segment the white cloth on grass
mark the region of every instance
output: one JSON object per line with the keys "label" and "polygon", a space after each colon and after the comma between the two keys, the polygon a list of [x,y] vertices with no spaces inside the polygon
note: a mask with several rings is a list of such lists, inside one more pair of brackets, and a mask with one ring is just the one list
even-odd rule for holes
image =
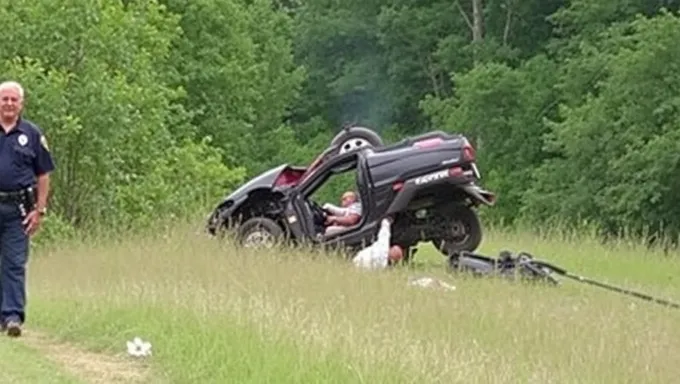
{"label": "white cloth on grass", "polygon": [[353,259],[353,262],[355,266],[366,269],[385,269],[388,265],[388,260],[390,244],[391,230],[391,221],[383,218],[377,239],[374,243],[358,252]]}

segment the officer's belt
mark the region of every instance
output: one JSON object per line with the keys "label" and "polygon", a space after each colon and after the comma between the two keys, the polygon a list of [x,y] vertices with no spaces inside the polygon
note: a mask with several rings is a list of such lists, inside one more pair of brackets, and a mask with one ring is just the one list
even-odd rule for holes
{"label": "officer's belt", "polygon": [[29,195],[32,191],[32,187],[16,191],[0,191],[0,203],[17,202],[23,202]]}

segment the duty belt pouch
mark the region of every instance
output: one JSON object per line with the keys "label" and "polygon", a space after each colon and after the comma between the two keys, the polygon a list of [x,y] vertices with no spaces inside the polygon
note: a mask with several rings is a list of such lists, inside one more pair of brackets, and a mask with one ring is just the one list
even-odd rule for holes
{"label": "duty belt pouch", "polygon": [[18,200],[18,205],[22,215],[24,217],[31,211],[34,209],[36,202],[36,198],[35,189],[31,187],[26,189],[22,191]]}

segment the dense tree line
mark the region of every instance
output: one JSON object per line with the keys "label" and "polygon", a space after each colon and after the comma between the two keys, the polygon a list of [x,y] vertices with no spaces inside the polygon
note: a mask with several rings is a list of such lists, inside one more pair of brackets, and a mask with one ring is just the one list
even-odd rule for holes
{"label": "dense tree line", "polygon": [[0,42],[0,64],[4,78],[15,78],[27,86],[27,115],[45,130],[59,169],[54,176],[52,231],[59,231],[98,225],[125,227],[144,225],[160,216],[183,215],[206,209],[204,202],[215,201],[247,177],[281,162],[308,163],[344,123],[358,123],[378,129],[388,140],[433,129],[466,133],[476,144],[485,186],[499,193],[499,206],[485,213],[485,220],[514,224],[521,221],[539,225],[556,221],[595,223],[607,231],[651,229],[680,232],[680,48],[680,22],[677,0],[569,0],[342,0],[185,0],[129,1],[17,0],[0,7],[6,34]]}

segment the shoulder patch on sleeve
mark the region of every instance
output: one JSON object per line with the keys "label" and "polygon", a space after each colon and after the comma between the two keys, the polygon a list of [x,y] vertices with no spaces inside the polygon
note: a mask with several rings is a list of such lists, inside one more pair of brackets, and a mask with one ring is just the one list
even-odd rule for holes
{"label": "shoulder patch on sleeve", "polygon": [[45,150],[49,152],[49,148],[47,140],[45,135],[43,134],[41,134],[40,137],[40,142],[42,146]]}

